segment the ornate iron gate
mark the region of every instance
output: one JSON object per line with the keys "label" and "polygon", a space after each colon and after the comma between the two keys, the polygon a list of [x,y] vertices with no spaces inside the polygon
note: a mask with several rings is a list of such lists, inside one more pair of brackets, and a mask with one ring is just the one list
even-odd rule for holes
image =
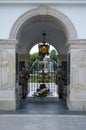
{"label": "ornate iron gate", "polygon": [[57,64],[54,60],[45,59],[42,61],[37,59],[33,64],[30,69],[30,73],[29,86],[29,96],[32,97],[33,97],[35,93],[36,93],[40,86],[41,85],[45,85],[48,89],[50,93],[49,92],[49,97],[57,97],[57,86],[55,82],[56,82],[56,78]]}

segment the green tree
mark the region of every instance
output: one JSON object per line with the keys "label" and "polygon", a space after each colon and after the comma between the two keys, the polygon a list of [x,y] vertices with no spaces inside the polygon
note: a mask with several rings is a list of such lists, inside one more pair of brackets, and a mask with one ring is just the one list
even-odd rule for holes
{"label": "green tree", "polygon": [[[42,58],[37,51],[36,53],[30,54],[29,65],[30,69],[31,68],[33,64],[37,59],[39,60],[43,59]],[[36,65],[35,67],[37,68]]]}
{"label": "green tree", "polygon": [[51,50],[49,57],[50,59],[55,61],[57,64],[58,60],[57,54],[56,50],[52,49],[54,50]]}
{"label": "green tree", "polygon": [[50,60],[54,61],[53,62],[54,69],[56,72],[58,64],[58,59],[56,50],[53,49],[53,51],[52,49],[49,56]]}

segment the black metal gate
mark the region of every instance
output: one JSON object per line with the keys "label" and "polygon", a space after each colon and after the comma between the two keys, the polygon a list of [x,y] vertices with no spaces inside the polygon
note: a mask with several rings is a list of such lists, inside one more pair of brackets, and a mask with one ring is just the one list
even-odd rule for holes
{"label": "black metal gate", "polygon": [[57,67],[57,63],[53,60],[48,59],[44,59],[43,61],[37,59],[33,64],[30,69],[30,73],[29,86],[29,96],[32,97],[38,92],[38,89],[40,92],[40,86],[43,87],[44,85],[44,89],[42,89],[41,94],[45,89],[49,90],[49,97],[56,97],[57,95],[57,86],[55,82],[56,82],[56,77]]}

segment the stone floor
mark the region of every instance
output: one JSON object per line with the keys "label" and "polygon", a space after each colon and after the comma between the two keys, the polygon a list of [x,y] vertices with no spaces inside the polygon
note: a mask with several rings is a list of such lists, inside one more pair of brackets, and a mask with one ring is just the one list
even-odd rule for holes
{"label": "stone floor", "polygon": [[78,116],[72,115],[29,115],[25,114],[23,115],[16,114],[18,115],[0,115],[0,130],[86,130],[86,116],[76,115]]}
{"label": "stone floor", "polygon": [[57,100],[51,101],[53,102],[47,100],[45,103],[45,100],[40,101],[28,100],[22,100],[21,103],[20,108],[15,111],[0,111],[0,130],[86,130],[86,111],[80,112],[82,111],[70,111],[67,109],[66,102],[65,100]]}
{"label": "stone floor", "polygon": [[42,99],[43,100],[38,100],[35,98],[36,99],[31,100],[33,99],[29,100],[31,99],[27,100],[22,100],[21,103],[20,108],[15,111],[0,111],[0,114],[32,114],[37,115],[35,114],[48,115],[86,115],[86,111],[72,111],[68,110],[67,106],[66,105],[66,101],[64,100],[59,100],[58,98],[54,99],[56,98],[53,99],[53,97],[51,101],[50,98],[46,100]]}

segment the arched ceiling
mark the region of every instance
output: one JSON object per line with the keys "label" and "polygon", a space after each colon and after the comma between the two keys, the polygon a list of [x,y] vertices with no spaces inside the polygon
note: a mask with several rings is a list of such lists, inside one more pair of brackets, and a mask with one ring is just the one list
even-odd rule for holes
{"label": "arched ceiling", "polygon": [[52,45],[57,49],[58,53],[62,54],[66,54],[67,53],[67,49],[65,45],[66,45],[67,39],[65,35],[64,31],[59,20],[56,20],[54,17],[46,15],[39,15],[41,16],[37,15],[39,16],[35,16],[25,22],[18,34],[17,37],[18,41],[19,39],[20,47],[19,52],[21,53],[25,53],[29,52],[32,47],[37,44],[37,43],[42,42],[42,35],[43,31],[45,31],[47,35],[46,36],[46,42],[47,42],[51,45]]}

